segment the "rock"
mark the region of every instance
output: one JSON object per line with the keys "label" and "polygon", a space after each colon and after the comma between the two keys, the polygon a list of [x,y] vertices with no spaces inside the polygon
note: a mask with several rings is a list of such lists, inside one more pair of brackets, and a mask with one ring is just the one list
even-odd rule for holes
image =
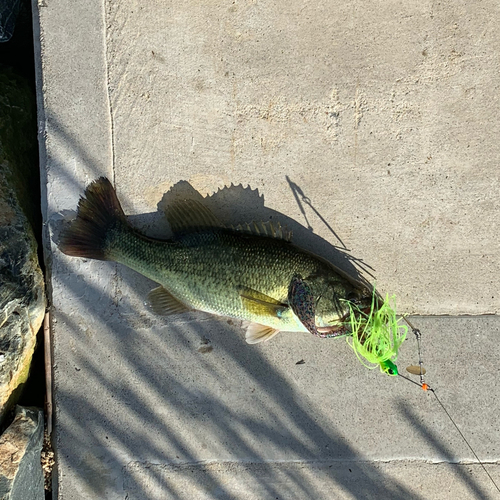
{"label": "rock", "polygon": [[36,242],[30,222],[36,220],[39,205],[35,207],[30,201],[37,199],[31,190],[33,179],[37,177],[36,155],[32,152],[36,145],[36,136],[33,132],[34,105],[30,90],[23,80],[12,73],[0,68],[0,423],[10,408],[14,405],[27,378],[38,332],[43,320],[45,309],[45,297],[43,276],[38,263]]}
{"label": "rock", "polygon": [[0,499],[5,500],[41,500],[45,498],[43,473],[41,463],[41,453],[43,442],[44,423],[42,410],[17,406],[14,420],[0,438]]}

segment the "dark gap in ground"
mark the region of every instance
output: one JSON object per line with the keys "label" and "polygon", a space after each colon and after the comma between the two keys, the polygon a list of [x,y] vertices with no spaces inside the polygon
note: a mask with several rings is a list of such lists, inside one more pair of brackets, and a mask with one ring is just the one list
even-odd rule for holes
{"label": "dark gap in ground", "polygon": [[[0,44],[0,64],[10,68],[25,79],[31,90],[35,105],[31,130],[34,144],[37,144],[36,90],[33,29],[32,8],[30,0],[21,0],[19,13],[16,22],[14,32],[10,40]],[[45,404],[45,381],[43,329],[37,335],[37,346],[34,354],[29,377],[18,403],[24,406],[33,406],[44,408]],[[33,229],[38,245],[38,256],[40,265],[45,275],[43,255],[42,236],[42,226],[40,180],[40,175],[38,147],[35,147],[33,153],[33,165],[31,177],[25,180],[27,189],[35,209],[31,215]],[[46,492],[46,499],[52,499],[51,492]],[[8,2],[0,6],[0,8],[8,8]]]}
{"label": "dark gap in ground", "polygon": [[[11,68],[18,74],[25,78],[32,92],[34,103],[36,98],[36,89],[34,59],[34,50],[31,0],[22,0],[13,35],[8,42],[0,43],[0,64]],[[20,405],[44,407],[45,383],[43,356],[43,337],[41,331],[38,336],[38,341],[29,378],[19,402]],[[38,148],[34,150],[32,175],[26,182],[33,204],[37,208],[33,214],[33,229],[38,245],[38,251],[39,263],[44,273],[42,238],[42,227],[40,181]],[[37,131],[36,114],[33,115],[34,122],[30,132],[34,134],[33,141],[37,144]]]}

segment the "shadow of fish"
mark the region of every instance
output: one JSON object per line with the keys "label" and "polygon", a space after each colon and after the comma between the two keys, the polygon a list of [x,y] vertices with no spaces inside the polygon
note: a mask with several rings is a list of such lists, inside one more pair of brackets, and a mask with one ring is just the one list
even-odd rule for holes
{"label": "shadow of fish", "polygon": [[148,297],[154,311],[159,314],[170,315],[194,309],[218,315],[240,319],[246,322],[246,342],[253,343],[269,340],[280,331],[309,332],[321,337],[335,337],[349,334],[349,301],[361,309],[371,307],[373,292],[327,261],[291,244],[291,232],[272,222],[247,224],[236,227],[225,227],[201,202],[183,201],[166,208],[166,215],[174,236],[169,240],[152,239],[140,233],[128,223],[114,190],[108,179],[101,177],[90,184],[78,204],[77,217],[61,236],[59,249],[67,255],[86,258],[119,262],[161,284]]}

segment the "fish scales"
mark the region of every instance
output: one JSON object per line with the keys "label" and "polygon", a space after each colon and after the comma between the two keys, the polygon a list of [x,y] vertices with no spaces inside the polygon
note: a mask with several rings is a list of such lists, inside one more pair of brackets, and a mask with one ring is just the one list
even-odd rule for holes
{"label": "fish scales", "polygon": [[[110,238],[108,258],[123,264],[159,283],[181,301],[192,308],[220,315],[255,321],[259,319],[243,307],[239,292],[242,287],[258,290],[281,302],[286,302],[288,285],[295,274],[304,276],[316,275],[327,277],[330,273],[332,282],[336,277],[321,260],[283,240],[242,234],[228,229],[217,229],[181,235],[173,242],[154,241],[124,227]],[[305,331],[301,324],[291,317],[289,327]],[[320,284],[316,282],[316,291],[320,290]],[[284,327],[283,320],[275,323]]]}

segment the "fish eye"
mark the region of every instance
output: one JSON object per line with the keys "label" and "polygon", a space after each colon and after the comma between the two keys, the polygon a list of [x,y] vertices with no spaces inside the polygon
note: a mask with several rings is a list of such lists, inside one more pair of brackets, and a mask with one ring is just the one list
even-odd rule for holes
{"label": "fish eye", "polygon": [[358,294],[355,292],[349,292],[347,295],[347,300],[351,302],[357,302],[358,300]]}

